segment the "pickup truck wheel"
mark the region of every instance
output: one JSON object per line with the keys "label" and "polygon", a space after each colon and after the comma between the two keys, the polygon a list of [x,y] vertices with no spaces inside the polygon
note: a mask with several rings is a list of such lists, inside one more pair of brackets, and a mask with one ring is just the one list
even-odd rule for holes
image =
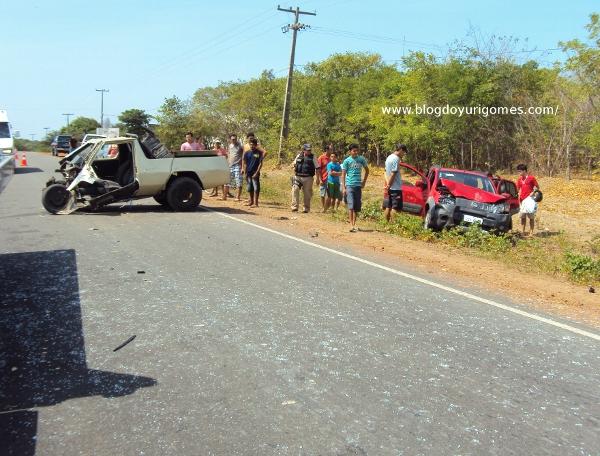
{"label": "pickup truck wheel", "polygon": [[160,194],[154,195],[154,197],[155,201],[163,206],[168,207],[169,207],[169,205],[166,199],[166,194],[163,192],[158,193]]}
{"label": "pickup truck wheel", "polygon": [[53,214],[57,213],[66,208],[70,198],[70,194],[65,185],[59,184],[52,184],[44,189],[42,195],[42,204],[47,211]]}
{"label": "pickup truck wheel", "polygon": [[167,191],[166,200],[171,208],[176,211],[192,211],[199,205],[202,197],[202,188],[196,181],[188,177],[179,177],[172,182]]}

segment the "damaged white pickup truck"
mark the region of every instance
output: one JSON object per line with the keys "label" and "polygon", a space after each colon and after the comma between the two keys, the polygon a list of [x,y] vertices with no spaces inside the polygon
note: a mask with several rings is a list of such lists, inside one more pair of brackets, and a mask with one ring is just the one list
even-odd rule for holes
{"label": "damaged white pickup truck", "polygon": [[159,203],[177,211],[192,211],[200,204],[202,197],[202,190],[226,184],[230,180],[229,168],[225,157],[219,156],[213,151],[181,152],[171,152],[156,139],[152,132],[148,131],[141,139],[132,134],[125,137],[93,139],[59,161],[61,178],[51,178],[47,183],[42,195],[42,204],[47,211],[54,214],[67,214],[83,208],[95,210],[108,204],[142,198],[153,197]]}

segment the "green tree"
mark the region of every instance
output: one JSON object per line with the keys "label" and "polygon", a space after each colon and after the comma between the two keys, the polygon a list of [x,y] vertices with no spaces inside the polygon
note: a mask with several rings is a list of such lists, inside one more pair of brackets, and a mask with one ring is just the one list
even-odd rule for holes
{"label": "green tree", "polygon": [[148,128],[149,122],[152,117],[143,110],[134,108],[123,111],[118,118],[119,122],[118,127],[127,132],[139,135],[144,134],[144,128]]}
{"label": "green tree", "polygon": [[156,130],[158,136],[163,144],[170,149],[178,149],[178,147],[184,140],[186,132],[190,130],[191,117],[190,114],[190,103],[187,101],[183,101],[174,95],[173,97],[167,98],[159,109],[158,115],[156,117],[159,122],[159,125]]}
{"label": "green tree", "polygon": [[99,122],[92,118],[84,117],[78,117],[71,121],[68,127],[66,126],[61,128],[59,134],[69,134],[80,139],[87,133],[95,133],[96,129],[100,127]]}

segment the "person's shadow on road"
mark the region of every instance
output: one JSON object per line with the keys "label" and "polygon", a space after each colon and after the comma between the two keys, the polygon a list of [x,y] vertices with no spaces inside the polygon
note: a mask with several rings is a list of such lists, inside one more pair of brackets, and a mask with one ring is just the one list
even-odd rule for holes
{"label": "person's shadow on road", "polygon": [[87,367],[82,326],[75,250],[58,250],[52,251],[6,254],[0,256],[0,376],[0,439],[3,455],[35,455],[37,427],[37,407],[50,406],[72,398],[100,395],[104,397],[115,397],[133,394],[138,388],[154,386],[156,382],[153,378],[95,370]]}

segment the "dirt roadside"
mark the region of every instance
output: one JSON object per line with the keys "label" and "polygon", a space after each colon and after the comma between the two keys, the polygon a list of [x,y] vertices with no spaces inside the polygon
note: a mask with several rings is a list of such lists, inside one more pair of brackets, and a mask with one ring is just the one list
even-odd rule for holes
{"label": "dirt roadside", "polygon": [[590,293],[586,286],[572,284],[547,275],[526,273],[506,266],[495,261],[464,254],[459,249],[410,240],[377,231],[350,233],[345,223],[333,220],[328,215],[314,212],[309,214],[293,213],[287,208],[266,203],[257,208],[249,208],[236,201],[205,197],[202,203],[206,207],[232,214],[249,221],[332,248],[349,245],[357,253],[379,258],[387,264],[396,265],[400,268],[456,284],[462,287],[483,289],[498,295],[505,296],[526,307],[592,326],[600,329],[600,293]]}

